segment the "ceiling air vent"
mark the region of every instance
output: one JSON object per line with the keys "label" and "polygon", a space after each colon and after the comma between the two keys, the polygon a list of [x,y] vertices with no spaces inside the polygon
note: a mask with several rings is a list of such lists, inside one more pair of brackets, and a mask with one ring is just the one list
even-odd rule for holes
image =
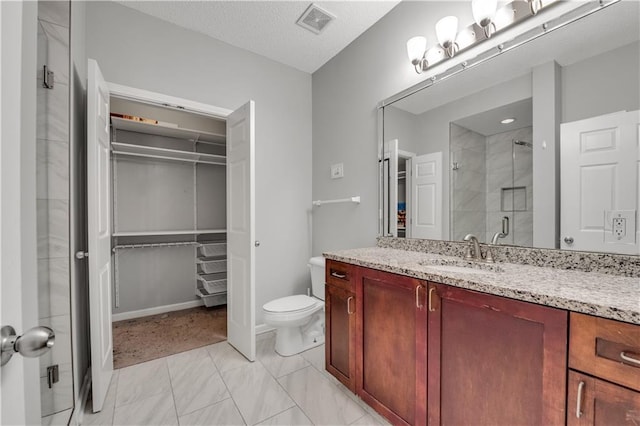
{"label": "ceiling air vent", "polygon": [[300,17],[297,22],[298,25],[316,34],[320,34],[323,30],[335,17],[335,16],[315,4],[311,4]]}

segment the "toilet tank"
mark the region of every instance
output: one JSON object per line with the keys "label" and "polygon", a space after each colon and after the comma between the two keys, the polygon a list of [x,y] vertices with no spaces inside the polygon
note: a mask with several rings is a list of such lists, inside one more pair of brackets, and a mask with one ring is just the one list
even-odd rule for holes
{"label": "toilet tank", "polygon": [[325,258],[321,256],[319,257],[312,257],[309,261],[308,265],[310,269],[312,285],[312,292],[315,297],[324,301],[325,297],[324,289],[325,285]]}

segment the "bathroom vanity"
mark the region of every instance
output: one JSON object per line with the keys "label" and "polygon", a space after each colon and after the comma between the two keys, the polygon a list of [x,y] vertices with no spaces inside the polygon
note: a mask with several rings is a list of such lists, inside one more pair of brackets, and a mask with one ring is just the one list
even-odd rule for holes
{"label": "bathroom vanity", "polygon": [[507,263],[486,264],[466,261],[459,257],[382,247],[326,253],[326,368],[335,377],[393,424],[413,425],[460,424],[633,424],[640,419],[640,280],[629,270],[626,276]]}

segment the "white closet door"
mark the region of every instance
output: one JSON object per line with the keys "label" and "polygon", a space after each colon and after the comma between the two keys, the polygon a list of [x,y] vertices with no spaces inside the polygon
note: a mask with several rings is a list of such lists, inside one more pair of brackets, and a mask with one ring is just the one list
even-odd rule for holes
{"label": "white closet door", "polygon": [[250,101],[227,117],[227,218],[228,302],[228,319],[227,324],[228,342],[251,361],[255,361],[255,167],[254,102]]}
{"label": "white closet door", "polygon": [[102,409],[113,371],[113,353],[111,321],[111,239],[110,172],[109,90],[96,61],[89,59],[88,64],[87,123],[87,192],[88,206],[89,288],[93,409],[95,413]]}

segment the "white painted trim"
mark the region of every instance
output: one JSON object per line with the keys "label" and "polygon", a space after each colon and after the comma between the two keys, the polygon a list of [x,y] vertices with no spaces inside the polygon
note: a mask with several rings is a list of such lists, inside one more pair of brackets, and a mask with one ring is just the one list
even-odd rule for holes
{"label": "white painted trim", "polygon": [[108,82],[107,85],[112,96],[147,102],[166,104],[170,106],[179,106],[189,111],[211,115],[222,118],[225,118],[234,111],[231,110],[176,97],[162,94],[145,90]]}
{"label": "white painted trim", "polygon": [[192,308],[204,305],[203,299],[193,301],[161,306],[139,310],[120,313],[112,315],[112,322],[125,320],[137,318],[180,310]]}
{"label": "white painted trim", "polygon": [[255,334],[258,335],[266,333],[275,330],[275,328],[267,325],[265,324],[260,324],[255,326]]}
{"label": "white painted trim", "polygon": [[69,426],[80,426],[82,423],[83,417],[86,407],[87,402],[91,388],[91,367],[89,367],[86,372],[84,378],[79,394],[74,404],[74,409],[69,421]]}

